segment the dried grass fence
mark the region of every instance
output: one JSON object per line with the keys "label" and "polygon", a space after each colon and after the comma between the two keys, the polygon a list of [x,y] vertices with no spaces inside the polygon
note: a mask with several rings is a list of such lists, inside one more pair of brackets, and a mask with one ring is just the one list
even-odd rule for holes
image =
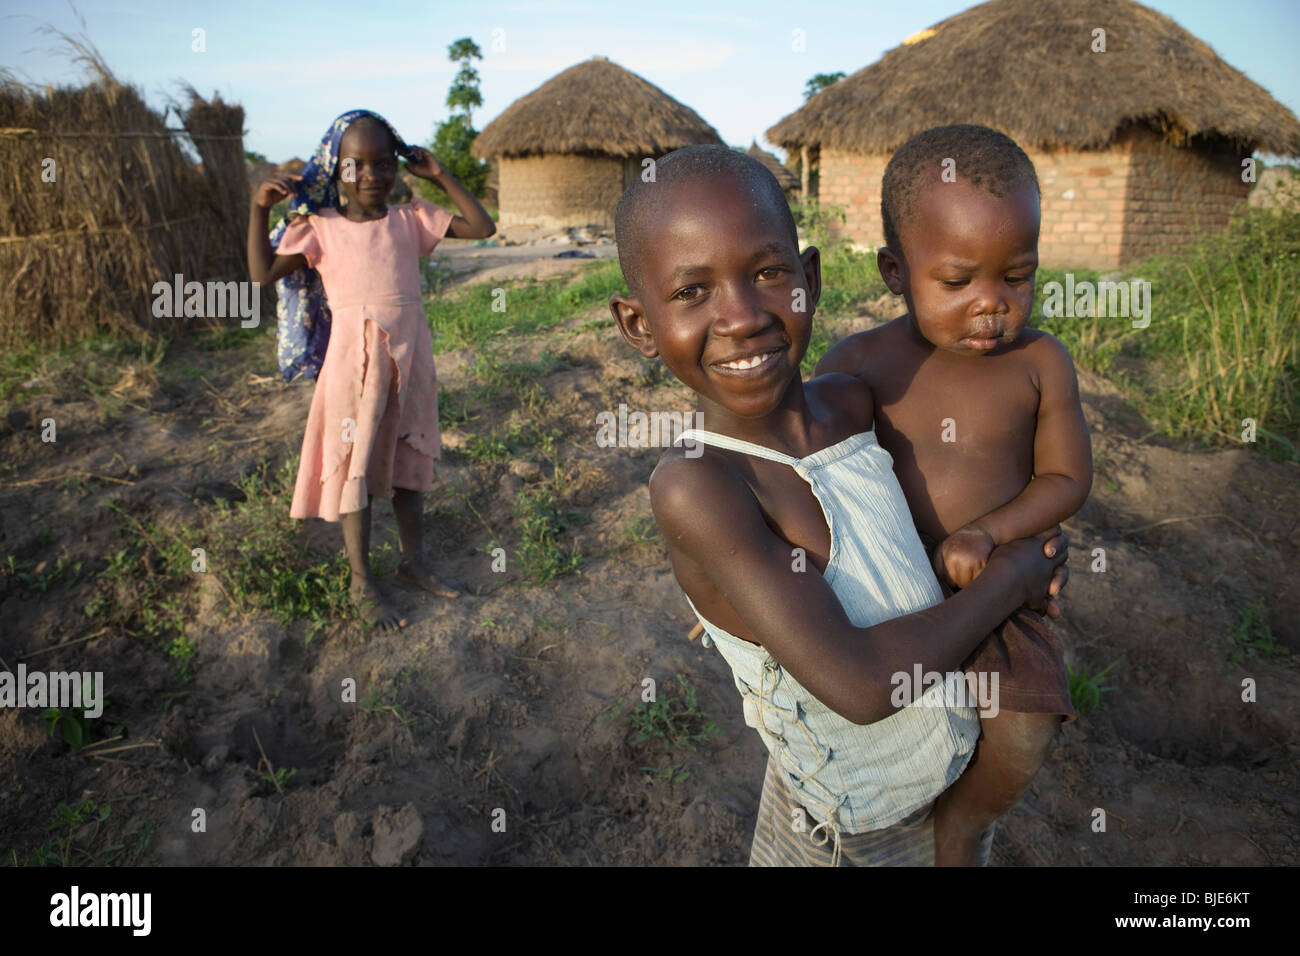
{"label": "dried grass fence", "polygon": [[[0,347],[12,348],[32,343],[61,345],[101,330],[131,338],[177,333],[182,323],[223,324],[235,320],[162,318],[154,316],[152,286],[177,274],[201,282],[245,279],[243,211],[247,200],[241,106],[205,99],[187,88],[187,106],[173,106],[161,114],[150,109],[135,89],[120,83],[93,53],[80,57],[92,67],[94,78],[83,88],[36,88],[0,74]],[[201,167],[186,156],[185,143],[201,157]],[[168,127],[167,116],[175,111],[181,127]]]}

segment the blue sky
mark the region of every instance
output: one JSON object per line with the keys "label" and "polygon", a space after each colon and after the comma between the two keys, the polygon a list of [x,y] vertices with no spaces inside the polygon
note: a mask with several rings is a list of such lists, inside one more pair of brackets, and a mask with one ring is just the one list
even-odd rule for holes
{"label": "blue sky", "polygon": [[[160,107],[183,79],[206,95],[215,90],[246,107],[246,147],[278,161],[296,155],[306,158],[333,117],[347,109],[364,106],[386,116],[409,142],[428,142],[435,123],[448,115],[444,100],[454,71],[445,54],[450,41],[471,36],[485,53],[479,68],[484,105],[473,119],[479,129],[514,100],[574,63],[599,53],[632,70],[698,111],[732,145],[744,145],[801,104],[804,84],[813,73],[858,70],[917,31],[971,6],[961,0],[775,3],[662,1],[652,4],[558,0],[531,2],[302,2],[287,4],[174,0],[82,0],[76,5],[90,37],[117,75],[141,88],[151,103]],[[1172,17],[1284,104],[1300,115],[1300,4],[1293,0],[1160,0],[1147,4]],[[81,27],[66,3],[5,0],[0,25],[0,64],[40,83],[78,82],[80,74],[36,27],[45,22],[72,33]],[[792,52],[792,31],[805,30],[806,51]],[[194,28],[205,30],[205,52],[192,51]]]}

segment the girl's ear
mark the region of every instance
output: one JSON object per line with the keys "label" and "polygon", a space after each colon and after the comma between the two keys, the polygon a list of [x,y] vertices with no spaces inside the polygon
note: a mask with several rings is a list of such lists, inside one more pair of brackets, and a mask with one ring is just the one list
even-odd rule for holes
{"label": "girl's ear", "polygon": [[905,268],[901,258],[887,246],[878,249],[877,262],[879,271],[889,291],[895,295],[900,295],[904,294],[906,284],[904,278]]}
{"label": "girl's ear", "polygon": [[653,335],[646,321],[644,309],[637,298],[615,294],[610,297],[609,303],[612,316],[621,334],[630,345],[646,358],[654,358],[659,354]]}
{"label": "girl's ear", "polygon": [[814,246],[810,246],[805,249],[800,258],[809,295],[808,311],[814,311],[819,301],[822,288],[822,279],[820,269],[820,251]]}

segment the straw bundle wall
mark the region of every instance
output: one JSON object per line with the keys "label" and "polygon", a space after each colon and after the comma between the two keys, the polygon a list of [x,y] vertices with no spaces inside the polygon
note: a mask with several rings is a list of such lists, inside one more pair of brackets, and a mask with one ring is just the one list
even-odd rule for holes
{"label": "straw bundle wall", "polygon": [[[242,237],[222,208],[243,200],[242,108],[200,98],[192,90],[190,108],[181,115],[204,162],[201,171],[180,148],[186,133],[168,129],[165,116],[150,109],[136,90],[119,82],[98,61],[91,63],[99,77],[84,87],[37,90],[8,76],[0,77],[0,343],[9,348],[31,342],[62,345],[99,329],[136,338],[146,333],[174,333],[183,320],[154,317],[152,286],[177,274],[202,282],[243,278]],[[52,159],[54,182],[42,180]]]}

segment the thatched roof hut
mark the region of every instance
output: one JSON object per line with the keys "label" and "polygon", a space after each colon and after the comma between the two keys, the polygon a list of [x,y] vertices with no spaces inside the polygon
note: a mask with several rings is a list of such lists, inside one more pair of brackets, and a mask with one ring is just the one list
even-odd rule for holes
{"label": "thatched roof hut", "polygon": [[1011,135],[1033,157],[1044,187],[1042,251],[1050,261],[1111,267],[1173,244],[1198,229],[1217,227],[1244,201],[1248,184],[1241,182],[1241,159],[1256,150],[1300,156],[1300,123],[1289,110],[1168,17],[1130,0],[989,0],[914,35],[870,65],[815,95],[805,106],[766,131],[767,140],[820,161],[820,197],[824,203],[846,205],[848,232],[861,241],[879,243],[879,185],[887,157],[908,138],[930,127],[960,122],[988,125]]}
{"label": "thatched roof hut", "polygon": [[641,172],[643,158],[656,158],[683,146],[700,143],[723,144],[715,130],[696,113],[637,75],[598,55],[564,71],[512,104],[477,136],[472,147],[473,155],[498,162],[501,225],[530,225],[550,227],[612,225],[614,208],[626,185]]}
{"label": "thatched roof hut", "polygon": [[749,156],[758,160],[774,175],[787,197],[798,193],[800,185],[799,180],[774,154],[759,147],[755,139],[750,148],[746,151]]}

